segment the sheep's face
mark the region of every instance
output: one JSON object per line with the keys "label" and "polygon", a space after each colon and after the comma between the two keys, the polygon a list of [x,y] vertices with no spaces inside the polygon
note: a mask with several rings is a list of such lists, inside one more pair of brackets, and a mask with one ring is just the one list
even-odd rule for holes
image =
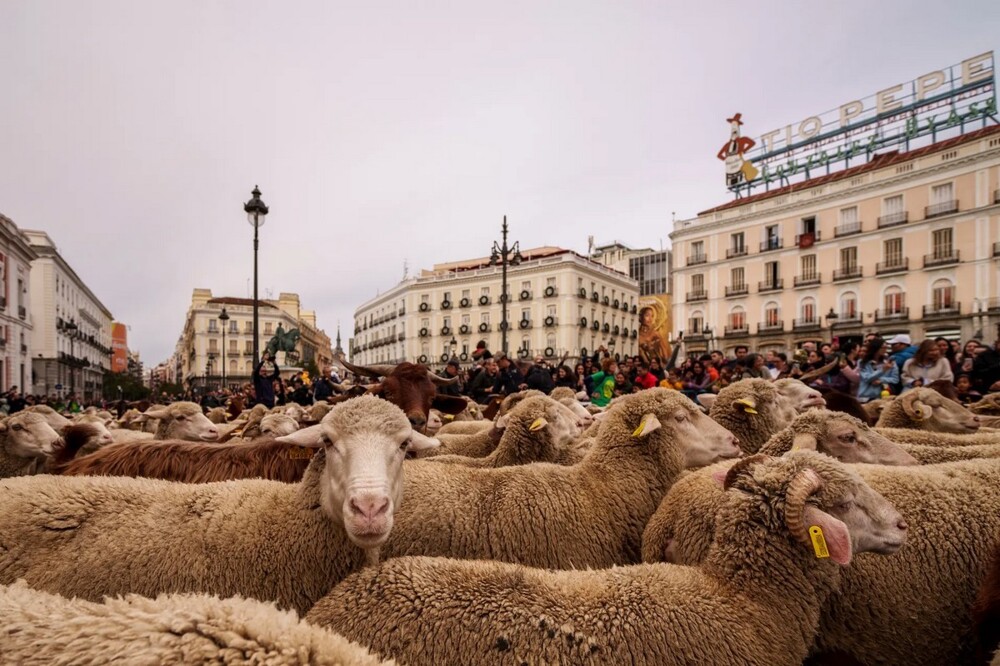
{"label": "sheep's face", "polygon": [[12,455],[23,458],[45,459],[53,453],[53,446],[59,438],[59,434],[50,426],[43,415],[31,413],[20,413],[11,417],[4,423],[0,425],[0,431],[6,438],[6,450]]}
{"label": "sheep's face", "polygon": [[559,403],[569,409],[574,416],[576,420],[579,431],[581,433],[591,426],[594,420],[594,416],[574,398],[565,398],[559,401]]}
{"label": "sheep's face", "polygon": [[165,439],[178,439],[192,441],[216,441],[219,437],[219,429],[202,412],[200,407],[193,403],[182,402],[173,404],[163,409],[149,409],[143,415],[146,420],[153,419],[165,420],[167,422],[165,435]]}
{"label": "sheep's face", "polygon": [[578,416],[568,407],[560,403],[552,403],[547,411],[548,424],[546,426],[550,439],[556,448],[564,448],[570,445],[581,434],[582,430]]}
{"label": "sheep's face", "polygon": [[784,413],[791,413],[791,418],[812,408],[825,407],[825,402],[821,393],[809,387],[800,381],[793,379],[783,379],[775,382],[775,387],[781,399],[779,407]]}
{"label": "sheep's face", "polygon": [[387,540],[393,526],[394,512],[402,500],[403,486],[403,461],[407,452],[438,446],[439,442],[414,431],[410,422],[398,407],[372,396],[362,396],[339,404],[318,424],[275,440],[314,448],[324,447],[326,459],[320,491],[320,501],[324,510],[336,524],[342,525],[352,541],[362,548],[376,548]]}
{"label": "sheep's face", "polygon": [[969,406],[970,411],[978,414],[994,416],[1000,416],[1000,394],[994,393],[986,395],[979,401]]}
{"label": "sheep's face", "polygon": [[292,417],[285,414],[270,414],[261,419],[260,425],[260,434],[277,437],[291,434],[298,430],[298,422]]}
{"label": "sheep's face", "polygon": [[913,427],[929,431],[951,433],[968,433],[977,431],[980,426],[979,418],[960,404],[945,397],[932,389],[916,388],[897,398],[904,413],[914,425]]}
{"label": "sheep's face", "polygon": [[[844,462],[892,465],[915,465],[919,462],[897,444],[871,429],[857,419],[843,414],[824,412],[824,417],[819,429],[822,433],[819,437],[811,432],[800,432],[794,436],[793,449],[810,449],[819,451]],[[808,418],[808,414],[799,418]]]}
{"label": "sheep's face", "polygon": [[431,409],[428,414],[428,418],[425,427],[425,434],[433,437],[443,425],[443,421],[441,412],[435,409]]}
{"label": "sheep's face", "polygon": [[71,420],[61,415],[47,405],[38,405],[29,410],[41,415],[52,429],[57,432],[61,432],[63,428],[71,424]]}
{"label": "sheep's face", "polygon": [[738,457],[742,454],[737,437],[699,410],[691,401],[687,399],[688,405],[680,405],[669,411],[667,420],[675,430],[674,441],[682,443],[685,468],[701,467],[722,459]]}

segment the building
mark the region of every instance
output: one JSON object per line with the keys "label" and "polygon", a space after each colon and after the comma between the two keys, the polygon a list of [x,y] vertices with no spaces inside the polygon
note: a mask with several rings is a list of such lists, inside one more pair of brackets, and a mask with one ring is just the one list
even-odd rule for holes
{"label": "building", "polygon": [[[349,342],[352,361],[361,364],[402,362],[440,363],[453,356],[467,362],[480,339],[494,352],[501,350],[501,266],[491,266],[487,257],[437,265],[413,278],[405,279],[388,291],[356,308],[354,336]],[[521,264],[508,267],[508,349],[522,357],[541,355],[556,358],[567,352],[575,358],[604,344],[616,354],[634,354],[637,346],[638,285],[627,275],[560,247],[543,247],[523,252]]]}
{"label": "building", "polygon": [[[1000,314],[1000,127],[996,123],[996,100],[993,96],[992,53],[982,55],[877,94],[874,99],[853,101],[826,115],[808,119],[783,131],[763,134],[759,151],[738,154],[744,169],[727,175],[727,184],[742,197],[675,224],[671,239],[679,265],[674,268],[674,331],[683,331],[690,352],[715,348],[730,352],[741,343],[758,350],[794,348],[805,341],[857,337],[872,332],[885,336],[906,332],[915,340],[941,336],[952,339],[991,336]],[[736,137],[742,124],[738,113],[730,120]]]}
{"label": "building", "polygon": [[3,241],[3,247],[0,251],[0,391],[6,392],[16,385],[21,392],[32,391],[32,337],[35,319],[31,304],[31,292],[29,288],[31,273],[31,262],[37,258],[37,254],[19,228],[7,217],[0,215],[0,237]]}
{"label": "building", "polygon": [[85,401],[98,400],[103,396],[103,379],[111,364],[111,333],[112,315],[63,258],[51,238],[44,231],[22,230],[24,235],[37,256],[31,263],[30,286],[33,327],[31,334],[32,365],[34,393],[63,396],[74,393]]}
{"label": "building", "polygon": [[640,296],[654,296],[669,295],[673,289],[670,277],[672,265],[672,254],[671,250],[633,249],[617,241],[610,244],[594,247],[591,256],[593,260],[617,271],[627,274],[638,282]]}
{"label": "building", "polygon": [[[183,330],[176,349],[174,373],[176,380],[192,387],[219,386],[222,382],[222,369],[224,362],[226,384],[231,386],[250,382],[253,364],[253,299],[226,297],[213,297],[211,290],[195,288],[193,292],[191,305],[187,313]],[[294,365],[283,365],[284,358],[278,359],[283,375],[288,375],[313,361],[319,369],[333,360],[329,336],[316,326],[315,312],[301,309],[298,294],[281,293],[277,300],[258,300],[259,346],[261,351],[274,335],[279,325],[286,331],[297,328],[301,331],[297,349],[298,358]],[[224,307],[229,317],[224,333],[219,317]]]}

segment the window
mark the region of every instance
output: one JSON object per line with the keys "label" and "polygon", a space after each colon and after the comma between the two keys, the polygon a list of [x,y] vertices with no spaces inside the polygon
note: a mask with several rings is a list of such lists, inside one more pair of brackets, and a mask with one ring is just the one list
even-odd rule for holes
{"label": "window", "polygon": [[765,307],[765,314],[764,319],[766,327],[775,327],[779,325],[779,309],[777,303],[769,302]]}
{"label": "window", "polygon": [[441,300],[446,301],[451,301],[451,292],[444,292],[443,299]]}
{"label": "window", "polygon": [[694,241],[691,245],[691,254],[693,258],[700,258],[705,256],[704,241]]}
{"label": "window", "polygon": [[935,259],[949,258],[952,254],[952,228],[947,228],[935,231],[932,234],[933,253]]}
{"label": "window", "polygon": [[461,293],[461,297],[464,299],[470,299],[471,297],[471,290],[469,289],[463,289]]}
{"label": "window", "polygon": [[490,321],[490,313],[486,312],[487,313],[481,313],[481,323],[489,325]]}
{"label": "window", "polygon": [[229,363],[229,370],[230,374],[235,374],[237,371],[237,366],[238,362],[235,360],[231,360]]}
{"label": "window", "polygon": [[555,317],[557,312],[557,307],[554,305],[549,305],[546,309],[546,315],[549,316]]}
{"label": "window", "polygon": [[272,335],[273,333],[272,328],[274,323],[270,322],[266,322],[264,328],[264,333],[267,335]]}
{"label": "window", "polygon": [[546,337],[546,347],[551,348],[555,351],[556,343],[556,337],[554,333],[549,333]]}
{"label": "window", "polygon": [[421,344],[421,354],[424,356],[429,356],[429,344],[425,342]]}
{"label": "window", "polygon": [[742,254],[745,253],[745,238],[743,232],[739,232],[731,235],[731,247],[734,255]]}
{"label": "window", "polygon": [[238,322],[230,320],[229,325],[229,332],[235,334],[239,332],[238,329]]}
{"label": "window", "polygon": [[805,255],[801,257],[801,272],[802,278],[808,280],[817,278],[816,265],[816,255]]}
{"label": "window", "polygon": [[554,277],[549,277],[547,278],[546,279],[546,286],[549,287],[553,287],[553,289],[556,285],[556,278]]}
{"label": "window", "polygon": [[766,249],[776,249],[780,247],[780,237],[778,225],[772,225],[765,228],[765,243]]}
{"label": "window", "polygon": [[227,350],[231,353],[238,353],[238,342],[235,340],[230,340],[229,343],[229,350]]}
{"label": "window", "polygon": [[741,267],[731,269],[731,288],[734,290],[738,290],[744,288],[745,284],[745,269]]}
{"label": "window", "polygon": [[888,197],[883,200],[883,215],[888,216],[898,215],[904,213],[903,196],[902,194]]}
{"label": "window", "polygon": [[465,314],[461,315],[461,324],[464,325],[469,325],[471,320],[470,315],[468,314]]}
{"label": "window", "polygon": [[939,185],[933,186],[931,192],[931,204],[942,204],[950,202],[953,200],[953,184],[949,182]]}
{"label": "window", "polygon": [[247,321],[245,324],[245,333],[253,334],[253,325],[252,321]]}
{"label": "window", "polygon": [[932,301],[934,310],[944,310],[953,308],[955,301],[955,287],[947,280],[938,280],[932,286]]}
{"label": "window", "polygon": [[902,314],[905,307],[905,295],[900,288],[896,286],[892,286],[887,289],[884,295],[884,309],[887,314]]}
{"label": "window", "polygon": [[779,266],[778,262],[767,262],[764,267],[765,281],[767,285],[772,287],[777,285],[779,282]]}
{"label": "window", "polygon": [[522,337],[520,349],[527,350],[531,349],[530,348],[530,341],[528,337]]}
{"label": "window", "polygon": [[252,342],[248,341],[245,343],[244,352],[246,354],[252,354]]}
{"label": "window", "polygon": [[214,352],[218,351],[218,340],[213,338],[209,340],[209,351]]}
{"label": "window", "polygon": [[690,333],[697,334],[703,331],[704,327],[704,317],[702,311],[695,311],[689,321],[689,325]]}
{"label": "window", "polygon": [[422,304],[426,303],[429,304],[429,295],[427,294],[422,294],[420,298],[421,298],[421,302]]}
{"label": "window", "polygon": [[481,296],[487,296],[487,298],[490,294],[490,288],[488,287],[482,287],[481,290]]}
{"label": "window", "polygon": [[884,241],[884,257],[885,263],[889,266],[896,266],[902,263],[903,257],[902,242],[902,238],[895,238]]}
{"label": "window", "polygon": [[704,291],[704,274],[696,274],[691,276],[691,291],[694,293],[700,293]]}
{"label": "window", "polygon": [[428,318],[425,318],[421,319],[421,328],[428,328],[429,330],[430,324],[430,319]]}
{"label": "window", "polygon": [[840,301],[840,318],[846,320],[853,320],[858,319],[857,298],[853,292],[848,292],[843,294]]}
{"label": "window", "polygon": [[449,316],[445,316],[444,318],[443,316],[443,327],[448,328],[452,327],[451,326],[451,320]]}
{"label": "window", "polygon": [[248,374],[252,373],[252,362],[248,360],[245,364],[245,368],[244,369],[247,374]]}
{"label": "window", "polygon": [[856,205],[852,207],[846,208],[840,210],[840,226],[845,229],[849,229],[855,227],[858,221],[858,209]]}
{"label": "window", "polygon": [[857,247],[849,247],[840,249],[840,261],[841,269],[844,273],[851,274],[856,270],[857,264]]}
{"label": "window", "polygon": [[530,308],[521,308],[521,321],[530,321],[530,315],[531,311]]}
{"label": "window", "polygon": [[729,313],[729,328],[732,330],[742,330],[746,329],[746,316],[745,311],[741,308],[737,308]]}
{"label": "window", "polygon": [[801,318],[804,323],[816,323],[816,304],[814,299],[810,298],[807,298],[802,301],[800,308]]}
{"label": "window", "polygon": [[217,320],[213,318],[208,320],[208,331],[211,332],[217,332]]}
{"label": "window", "polygon": [[531,282],[529,281],[522,281],[521,285],[521,289],[522,291],[526,290],[530,291],[531,287]]}
{"label": "window", "polygon": [[802,218],[801,223],[802,234],[815,234],[816,230],[816,218],[813,216]]}

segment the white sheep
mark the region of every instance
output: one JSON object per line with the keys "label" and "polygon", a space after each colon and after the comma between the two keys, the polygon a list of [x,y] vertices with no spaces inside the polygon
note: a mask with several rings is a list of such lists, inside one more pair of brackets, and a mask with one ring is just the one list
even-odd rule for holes
{"label": "white sheep", "polygon": [[876,426],[882,428],[893,428],[912,429],[936,432],[965,434],[974,432],[980,428],[980,420],[978,416],[960,404],[943,396],[935,390],[921,387],[910,390],[886,405],[879,416]]}
{"label": "white sheep", "polygon": [[[200,406],[192,402],[175,402],[168,406],[151,407],[140,415],[132,419],[130,423],[139,423],[146,425],[153,421],[157,423],[153,438],[158,439],[179,439],[193,441],[217,441],[219,437],[219,428],[205,416]],[[111,432],[115,442],[134,441],[147,438],[146,436],[124,428]]]}
{"label": "white sheep", "polygon": [[662,666],[670,664],[758,664],[800,666],[813,641],[821,611],[837,588],[842,570],[857,552],[894,553],[906,539],[906,526],[891,505],[843,464],[813,452],[801,451],[780,459],[755,455],[726,478],[726,500],[719,513],[717,533],[708,557],[700,568],[657,564],[582,571],[548,571],[498,562],[449,560],[442,558],[400,558],[348,577],[306,615],[307,622],[330,628],[410,665],[621,663]]}
{"label": "white sheep", "polygon": [[739,438],[741,447],[746,453],[755,453],[771,436],[784,428],[799,414],[807,410],[825,405],[822,395],[817,391],[796,380],[785,379],[774,382],[761,379],[744,379],[725,387],[712,400],[702,401],[709,409],[709,414],[712,418]]}
{"label": "white sheep", "polygon": [[0,422],[0,478],[14,477],[37,474],[43,470],[47,460],[54,452],[54,446],[60,438],[58,434],[49,424],[44,414],[22,411],[11,416]]}
{"label": "white sheep", "polygon": [[366,396],[339,404],[320,424],[287,436],[291,443],[320,448],[299,484],[254,480],[193,484],[119,477],[49,476],[0,480],[0,544],[17,544],[17,548],[0,548],[0,584],[10,584],[22,577],[33,587],[97,602],[105,595],[136,593],[151,596],[164,592],[198,591],[225,596],[241,594],[304,612],[337,581],[375,554],[392,529],[402,495],[403,459],[408,448],[435,444],[414,432],[402,411],[392,403]]}

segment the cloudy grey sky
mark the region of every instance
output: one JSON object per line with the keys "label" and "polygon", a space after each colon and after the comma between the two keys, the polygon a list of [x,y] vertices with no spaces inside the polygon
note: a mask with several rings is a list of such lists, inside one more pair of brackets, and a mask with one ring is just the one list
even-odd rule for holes
{"label": "cloudy grey sky", "polygon": [[401,279],[405,259],[414,270],[439,262],[487,254],[505,213],[523,247],[551,244],[584,251],[588,235],[654,248],[665,242],[674,210],[681,219],[728,200],[716,152],[729,136],[725,118],[739,110],[753,136],[1000,46],[1000,2],[979,0],[957,3],[854,0],[837,2],[355,2],[179,2],[0,0],[0,210],[23,228],[43,229],[118,320],[130,324],[130,347],[140,350],[147,365],[166,359],[176,343],[193,287],[208,287],[217,295],[247,296],[252,267],[252,230],[241,209],[255,183],[272,212],[261,232],[261,290],[298,292],[332,338],[339,319],[348,337],[355,307]]}

